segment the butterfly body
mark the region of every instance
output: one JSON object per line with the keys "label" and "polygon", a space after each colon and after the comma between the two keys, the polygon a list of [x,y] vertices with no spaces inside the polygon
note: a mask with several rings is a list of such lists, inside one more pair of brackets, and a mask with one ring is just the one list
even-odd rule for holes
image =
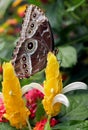
{"label": "butterfly body", "polygon": [[43,11],[41,9],[34,5],[31,5],[27,8],[23,24],[22,25],[22,29],[20,35],[20,37],[18,41],[15,49],[14,50],[13,56],[12,63],[15,69],[16,73],[19,78],[25,78],[29,77],[37,72],[41,70],[45,67],[46,63],[47,54],[49,51],[53,51],[53,39],[50,27],[49,22]]}

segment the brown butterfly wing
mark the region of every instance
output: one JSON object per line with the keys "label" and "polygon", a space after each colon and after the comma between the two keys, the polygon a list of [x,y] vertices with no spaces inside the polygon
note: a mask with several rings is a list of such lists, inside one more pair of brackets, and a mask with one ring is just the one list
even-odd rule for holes
{"label": "brown butterfly wing", "polygon": [[38,47],[36,52],[31,56],[33,68],[33,73],[37,72],[43,69],[44,67],[45,69],[47,57],[47,53],[50,51],[53,51],[53,40],[51,32],[49,25],[50,24],[46,21],[44,21],[39,27],[37,31],[33,37],[35,39],[38,41]]}
{"label": "brown butterfly wing", "polygon": [[12,65],[13,63],[17,76],[20,78],[26,78],[45,68],[47,55],[48,52],[53,50],[53,39],[52,34],[48,20],[45,16],[42,10],[37,7],[37,6],[32,5],[28,7],[26,13],[23,25],[22,26],[21,35],[16,47],[13,54]]}

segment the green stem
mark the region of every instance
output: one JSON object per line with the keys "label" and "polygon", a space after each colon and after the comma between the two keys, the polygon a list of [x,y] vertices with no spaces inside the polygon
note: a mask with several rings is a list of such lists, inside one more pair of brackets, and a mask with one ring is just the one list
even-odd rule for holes
{"label": "green stem", "polygon": [[28,125],[28,129],[31,130],[32,130],[31,126],[28,120],[28,118],[26,121]]}
{"label": "green stem", "polygon": [[45,125],[44,130],[51,130],[50,123],[51,116],[48,116],[48,119],[46,124]]}
{"label": "green stem", "polygon": [[68,12],[72,12],[73,11],[82,5],[85,1],[86,0],[81,0],[81,1],[76,4],[77,5],[72,6],[66,2],[67,6],[68,4],[68,9],[66,11]]}
{"label": "green stem", "polygon": [[48,120],[50,123],[51,116],[48,116]]}

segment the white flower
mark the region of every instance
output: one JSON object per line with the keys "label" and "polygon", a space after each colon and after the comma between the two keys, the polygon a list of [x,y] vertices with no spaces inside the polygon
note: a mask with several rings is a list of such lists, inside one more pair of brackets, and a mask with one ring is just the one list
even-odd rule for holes
{"label": "white flower", "polygon": [[[52,105],[53,105],[58,102],[64,104],[67,108],[69,106],[69,102],[68,99],[64,94],[70,91],[75,90],[81,89],[86,90],[87,90],[87,85],[85,83],[81,82],[74,82],[66,86],[62,89],[62,93],[56,95],[53,100]],[[30,89],[35,88],[40,91],[44,94],[44,89],[40,84],[36,83],[31,83],[28,85],[24,85],[26,86],[22,87],[22,93],[23,95],[30,90]]]}

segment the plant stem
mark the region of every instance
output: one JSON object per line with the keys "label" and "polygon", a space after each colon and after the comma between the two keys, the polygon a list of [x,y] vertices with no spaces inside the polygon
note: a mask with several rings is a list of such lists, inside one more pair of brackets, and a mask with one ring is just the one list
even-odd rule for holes
{"label": "plant stem", "polygon": [[28,129],[31,130],[32,130],[31,126],[28,120],[28,118],[26,121],[28,125]]}
{"label": "plant stem", "polygon": [[48,120],[50,123],[51,116],[48,116]]}

